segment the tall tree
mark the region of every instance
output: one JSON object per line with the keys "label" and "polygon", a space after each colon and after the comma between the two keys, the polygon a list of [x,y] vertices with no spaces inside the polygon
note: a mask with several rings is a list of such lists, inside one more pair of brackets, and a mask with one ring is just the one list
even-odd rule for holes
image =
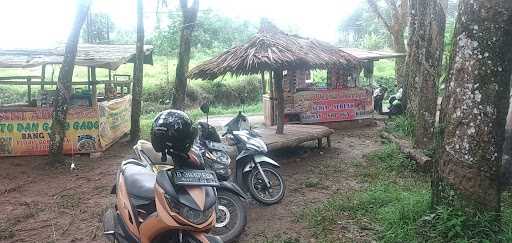
{"label": "tall tree", "polygon": [[442,69],[442,65],[444,42],[444,35],[446,20],[445,12],[441,4],[438,0],[432,0],[428,1],[420,0],[410,0],[410,15],[408,49],[409,49],[406,60],[407,72],[407,77],[404,84],[404,104],[407,104],[407,112],[416,120],[415,139],[415,146],[425,149],[433,145],[434,130],[437,105],[437,85]]}
{"label": "tall tree", "polygon": [[[400,53],[405,53],[406,49],[404,36],[405,30],[407,26],[408,20],[408,0],[385,0],[385,4],[386,4],[390,12],[389,16],[385,16],[379,5],[377,0],[367,0],[370,8],[382,22],[385,27],[390,34],[392,38],[393,50]],[[395,75],[399,86],[402,86],[403,81],[405,78],[405,67],[403,58],[396,58],[395,63]]]}
{"label": "tall tree", "polygon": [[58,78],[57,91],[54,99],[51,130],[49,135],[50,139],[49,151],[50,163],[60,163],[63,159],[62,154],[65,136],[65,131],[67,116],[72,90],[72,79],[81,29],[84,23],[91,5],[91,0],[79,0],[76,15],[72,29],[67,41],[62,65],[60,69]]}
{"label": "tall tree", "polygon": [[450,199],[461,199],[467,206],[499,212],[500,208],[500,193],[498,179],[503,149],[504,131],[506,118],[509,102],[509,92],[511,76],[512,30],[512,1],[506,0],[461,0],[454,35],[454,42],[451,55],[445,96],[443,100],[440,124],[444,131],[441,136],[442,140],[438,153],[438,159],[434,166],[433,187],[433,204],[438,205]]}
{"label": "tall tree", "polygon": [[187,77],[186,77],[189,67],[190,55],[192,38],[192,34],[194,30],[198,12],[199,8],[199,0],[193,0],[193,1],[190,7],[187,0],[180,0],[180,5],[182,12],[183,20],[183,24],[181,29],[180,42],[177,67],[176,68],[176,73],[174,94],[172,102],[172,107],[180,110],[184,110],[186,96],[187,84]]}
{"label": "tall tree", "polygon": [[110,36],[114,29],[114,25],[112,21],[110,16],[106,13],[89,13],[88,17],[85,22],[84,29],[81,36],[82,41],[86,43],[106,43],[110,42]]}
{"label": "tall tree", "polygon": [[142,100],[143,80],[144,49],[144,41],[143,4],[143,0],[137,0],[137,30],[136,53],[136,60],[134,65],[133,74],[133,81],[132,102],[131,119],[130,140],[133,142],[137,141],[140,137],[140,121]]}

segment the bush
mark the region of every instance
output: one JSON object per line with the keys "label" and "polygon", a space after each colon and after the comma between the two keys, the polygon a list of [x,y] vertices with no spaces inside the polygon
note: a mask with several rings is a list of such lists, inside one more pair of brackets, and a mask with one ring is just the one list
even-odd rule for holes
{"label": "bush", "polygon": [[[234,79],[207,81],[200,81],[196,80],[192,81],[188,84],[186,97],[187,107],[197,107],[203,102],[208,101],[215,106],[237,106],[241,104],[241,99],[245,99],[245,104],[253,104],[260,101],[260,79],[256,76],[248,76]],[[165,82],[146,87],[144,88],[143,95],[143,101],[153,103],[164,105],[170,105],[174,94],[174,82]]]}
{"label": "bush", "polygon": [[246,76],[242,77],[236,78],[231,77],[224,79],[219,79],[212,81],[197,81],[195,84],[199,91],[202,99],[210,101],[213,105],[222,106],[229,106],[240,105],[242,100],[244,100],[246,104],[251,104],[259,102],[261,96],[260,93],[260,78],[256,76]]}

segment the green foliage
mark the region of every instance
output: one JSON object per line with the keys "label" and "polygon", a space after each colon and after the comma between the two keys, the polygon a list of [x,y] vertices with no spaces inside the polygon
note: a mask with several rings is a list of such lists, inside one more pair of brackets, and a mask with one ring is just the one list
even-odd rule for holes
{"label": "green foliage", "polygon": [[395,64],[394,60],[388,59],[378,61],[374,62],[374,84],[387,88],[387,96],[394,94],[398,91],[396,86],[397,84],[395,76]]}
{"label": "green foliage", "polygon": [[311,73],[311,77],[313,84],[317,87],[327,87],[327,71],[325,70],[320,70],[316,69],[318,70],[312,70]]}
{"label": "green foliage", "polygon": [[[247,21],[241,21],[232,19],[218,14],[211,10],[206,11],[201,11],[198,16],[195,30],[193,34],[192,41],[193,54],[195,58],[200,57],[204,58],[225,50],[248,39],[251,35],[255,33],[257,29],[255,25]],[[182,25],[182,18],[180,10],[169,14],[169,25],[164,29],[157,29],[152,41],[155,46],[156,53],[160,55],[171,55],[176,56],[179,48],[179,42],[180,32]]]}
{"label": "green foliage", "polygon": [[438,242],[442,241],[449,242],[500,242],[503,237],[500,233],[500,227],[495,215],[490,213],[476,212],[457,207],[451,207],[441,206],[434,211],[434,212],[423,217],[419,223],[419,235],[423,238],[425,242]]}
{"label": "green foliage", "polygon": [[[370,48],[372,49],[382,49],[387,47],[391,47],[391,36],[379,19],[375,16],[366,3],[362,3],[359,7],[354,10],[350,16],[343,20],[343,22],[339,25],[338,30],[340,38],[337,43],[343,47]],[[386,5],[382,6],[386,8]]]}
{"label": "green foliage", "polygon": [[313,232],[314,237],[320,241],[331,242],[340,241],[334,237],[335,226],[349,217],[351,222],[362,225],[367,224],[369,219],[372,225],[366,228],[376,228],[378,242],[512,242],[512,199],[510,193],[504,193],[502,199],[502,206],[501,225],[495,214],[478,211],[472,211],[459,205],[450,207],[442,206],[431,210],[431,193],[429,180],[423,175],[415,175],[409,171],[403,170],[409,163],[403,154],[400,154],[396,146],[387,143],[384,148],[369,155],[369,160],[375,162],[375,166],[369,168],[370,174],[381,175],[369,180],[368,187],[360,191],[347,194],[336,194],[317,207],[305,209],[301,217]]}
{"label": "green foliage", "polygon": [[[151,123],[158,113],[171,108],[168,104],[163,104],[143,102],[143,114],[141,117],[141,135],[143,139],[149,139],[150,135]],[[248,115],[255,114],[262,114],[262,103],[255,103],[250,105],[240,106],[211,106],[209,116],[230,115],[234,115],[243,110],[244,114]],[[206,115],[201,112],[199,108],[193,108],[186,111],[186,112],[193,121],[198,121],[198,120],[206,117]]]}
{"label": "green foliage", "polygon": [[10,104],[14,103],[23,102],[27,100],[27,92],[25,86],[21,86],[17,87],[13,86],[4,86],[0,85],[0,105],[5,104]]}
{"label": "green foliage", "polygon": [[412,139],[414,138],[415,134],[415,120],[411,117],[407,115],[403,114],[405,115],[396,116],[390,119],[386,122],[386,131],[393,133],[405,138]]}
{"label": "green foliage", "polygon": [[110,43],[110,37],[111,33],[115,28],[113,21],[111,20],[111,16],[106,13],[96,12],[98,13],[91,13],[88,18],[82,29],[82,32],[80,36],[83,42],[88,43]]}
{"label": "green foliage", "polygon": [[368,33],[370,34],[365,34],[360,41],[359,48],[361,48],[371,50],[379,50],[387,47],[387,45],[386,41],[380,36],[376,36],[378,35],[374,33]]}
{"label": "green foliage", "polygon": [[374,62],[374,75],[376,79],[380,77],[394,78],[395,76],[395,61],[392,59],[385,59]]}
{"label": "green foliage", "polygon": [[[238,78],[228,77],[212,81],[192,80],[188,86],[187,91],[187,107],[192,107],[200,105],[203,102],[208,101],[215,106],[229,106],[240,105],[244,100],[246,104],[251,104],[259,102],[261,95],[259,91],[260,89],[260,78],[256,76],[243,76]],[[143,101],[153,103],[164,105],[170,104],[172,97],[174,94],[174,81],[169,82],[164,82],[146,86],[143,91]]]}
{"label": "green foliage", "polygon": [[380,150],[373,152],[368,155],[368,159],[376,164],[379,169],[385,172],[392,172],[413,171],[415,168],[415,163],[409,159],[408,159],[406,155],[400,152],[398,145],[391,143],[387,143],[382,150]]}
{"label": "green foliage", "polygon": [[241,101],[245,101],[246,104],[249,104],[259,102],[261,96],[260,77],[258,76],[244,76],[238,77],[226,76],[213,81],[205,81],[195,80],[192,84],[198,88],[202,100],[206,100],[217,106],[227,106],[238,105],[242,103]]}

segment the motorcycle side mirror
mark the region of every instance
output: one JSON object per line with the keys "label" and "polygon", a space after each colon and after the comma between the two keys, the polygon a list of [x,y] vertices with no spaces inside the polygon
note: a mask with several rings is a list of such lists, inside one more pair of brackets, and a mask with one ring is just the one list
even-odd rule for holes
{"label": "motorcycle side mirror", "polygon": [[203,113],[208,114],[209,112],[209,106],[208,102],[203,103],[200,107],[200,109]]}

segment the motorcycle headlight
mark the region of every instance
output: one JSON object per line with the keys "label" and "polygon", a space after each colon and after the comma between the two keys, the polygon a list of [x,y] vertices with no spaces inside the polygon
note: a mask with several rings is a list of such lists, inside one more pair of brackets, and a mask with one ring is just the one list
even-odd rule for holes
{"label": "motorcycle headlight", "polygon": [[217,162],[225,165],[229,165],[230,163],[230,159],[229,155],[225,152],[221,151],[211,151],[211,153],[213,157],[213,159],[217,161]]}
{"label": "motorcycle headlight", "polygon": [[229,168],[230,160],[229,155],[227,155],[227,153],[220,151],[213,151],[205,153],[207,158],[206,163],[209,168],[210,169],[215,172],[217,176],[225,177],[229,177],[230,176],[230,172]]}
{"label": "motorcycle headlight", "polygon": [[170,207],[182,217],[188,221],[192,223],[197,225],[206,222],[211,216],[215,207],[212,207],[208,209],[203,211],[194,209],[192,208],[175,201],[168,198],[166,198]]}

